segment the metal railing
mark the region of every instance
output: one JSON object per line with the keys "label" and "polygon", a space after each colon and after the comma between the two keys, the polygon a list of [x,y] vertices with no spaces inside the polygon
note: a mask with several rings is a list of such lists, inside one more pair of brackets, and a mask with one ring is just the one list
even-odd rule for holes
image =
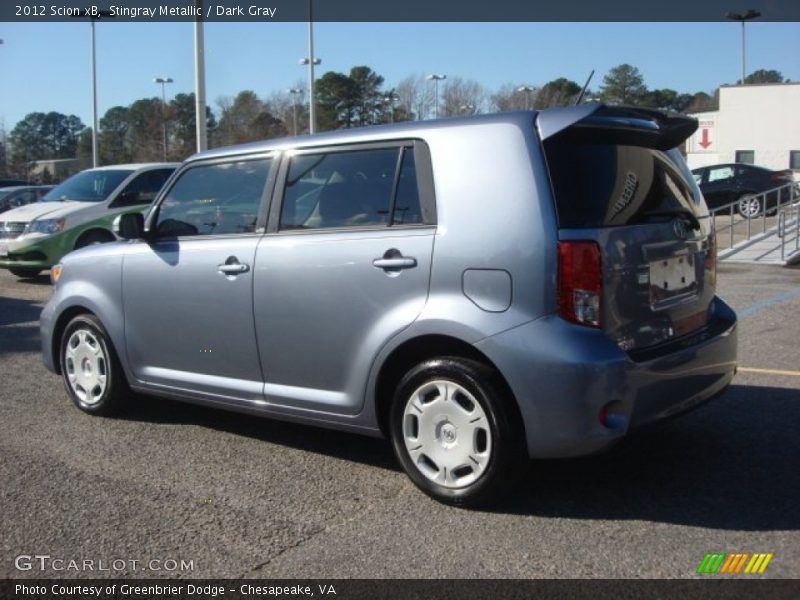
{"label": "metal railing", "polygon": [[[800,203],[796,203],[786,206],[779,211],[777,232],[781,242],[781,261],[785,261],[787,246],[791,249],[791,242],[794,241],[794,249],[790,251],[791,255],[800,251]],[[787,219],[789,229],[787,230]]]}
{"label": "metal railing", "polygon": [[754,235],[766,234],[768,229],[777,226],[781,214],[789,214],[793,208],[796,212],[800,198],[800,184],[795,182],[782,185],[760,193],[747,196],[747,201],[751,203],[758,202],[759,210],[757,215],[745,216],[739,209],[742,199],[720,206],[709,211],[717,238],[718,250],[725,250],[743,242],[750,241]]}

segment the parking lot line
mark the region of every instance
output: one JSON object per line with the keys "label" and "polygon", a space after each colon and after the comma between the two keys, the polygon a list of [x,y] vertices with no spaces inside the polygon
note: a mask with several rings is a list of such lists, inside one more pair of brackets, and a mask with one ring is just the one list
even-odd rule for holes
{"label": "parking lot line", "polygon": [[738,372],[755,373],[768,374],[790,376],[800,376],[800,371],[783,370],[769,369],[755,368],[739,367]]}

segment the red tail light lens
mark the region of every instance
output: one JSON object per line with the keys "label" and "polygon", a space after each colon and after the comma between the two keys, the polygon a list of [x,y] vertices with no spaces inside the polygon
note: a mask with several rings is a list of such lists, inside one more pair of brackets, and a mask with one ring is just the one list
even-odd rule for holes
{"label": "red tail light lens", "polygon": [[599,245],[592,241],[560,241],[558,245],[558,295],[557,299],[559,315],[567,321],[586,326],[600,327],[602,298],[602,271]]}

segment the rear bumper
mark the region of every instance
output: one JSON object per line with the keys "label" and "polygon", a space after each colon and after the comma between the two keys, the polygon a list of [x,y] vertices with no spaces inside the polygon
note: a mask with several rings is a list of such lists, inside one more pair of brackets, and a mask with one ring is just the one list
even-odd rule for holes
{"label": "rear bumper", "polygon": [[[687,411],[719,394],[729,385],[736,371],[737,351],[736,315],[720,298],[715,298],[715,319],[708,327],[667,348],[634,358],[622,351],[602,332],[569,324],[557,317],[550,316],[481,341],[476,346],[494,362],[506,378],[515,396],[525,425],[529,454],[535,458],[578,456],[602,451],[634,429]],[[604,406],[614,416],[611,427],[600,422],[600,412]]]}

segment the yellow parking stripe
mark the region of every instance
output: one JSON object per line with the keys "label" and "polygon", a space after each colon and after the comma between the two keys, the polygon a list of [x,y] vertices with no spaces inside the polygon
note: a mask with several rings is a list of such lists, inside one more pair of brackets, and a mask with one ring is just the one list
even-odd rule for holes
{"label": "yellow parking stripe", "polygon": [[789,376],[796,376],[800,377],[800,371],[781,370],[771,369],[751,368],[743,367],[739,367],[738,372],[767,374]]}

